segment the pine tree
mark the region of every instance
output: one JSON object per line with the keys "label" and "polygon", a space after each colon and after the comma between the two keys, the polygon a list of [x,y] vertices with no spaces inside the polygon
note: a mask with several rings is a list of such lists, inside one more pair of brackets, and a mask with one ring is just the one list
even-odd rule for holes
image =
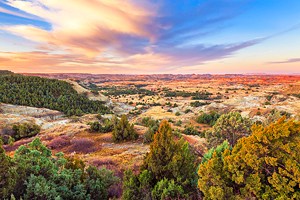
{"label": "pine tree", "polygon": [[210,146],[211,147],[215,147],[220,144],[224,142],[223,141],[227,140],[228,141],[230,145],[235,145],[238,139],[239,139],[250,134],[251,122],[248,118],[243,118],[239,112],[229,112],[231,113],[221,115],[216,122],[211,131],[206,132],[206,137]]}
{"label": "pine tree", "polygon": [[126,115],[122,115],[120,121],[116,122],[114,126],[112,134],[113,136],[113,140],[116,142],[132,140],[134,140],[138,138],[138,135],[134,129],[134,125],[129,123],[128,119],[127,119]]}
{"label": "pine tree", "polygon": [[155,182],[157,182],[165,178],[169,180],[174,180],[178,184],[185,188],[187,192],[194,188],[193,187],[194,182],[196,178],[195,169],[196,168],[195,161],[195,156],[191,151],[189,146],[187,142],[182,139],[176,141],[170,125],[165,119],[161,124],[157,132],[154,136],[154,140],[150,146],[150,152],[147,154],[142,168],[150,171],[154,178]]}

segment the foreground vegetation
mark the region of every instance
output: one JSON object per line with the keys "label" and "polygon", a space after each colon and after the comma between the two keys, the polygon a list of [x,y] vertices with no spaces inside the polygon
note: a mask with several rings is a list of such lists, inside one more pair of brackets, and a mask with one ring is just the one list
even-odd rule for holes
{"label": "foreground vegetation", "polygon": [[4,75],[0,75],[0,102],[12,104],[36,107],[41,108],[46,108],[60,111],[69,116],[74,115],[82,115],[86,113],[110,113],[109,109],[105,106],[103,102],[99,101],[93,101],[89,100],[86,96],[82,94],[78,94],[72,87],[72,85],[64,81],[43,78],[37,77],[33,77],[17,75],[9,75],[8,76],[6,72]]}
{"label": "foreground vegetation", "polygon": [[[239,113],[233,112],[220,116],[213,127],[205,135],[210,143],[211,149],[201,157],[197,157],[191,147],[179,134],[172,130],[171,125],[165,120],[161,122],[157,131],[151,136],[150,151],[146,155],[140,168],[136,171],[127,170],[124,174],[122,199],[217,199],[300,199],[300,193],[300,157],[298,153],[300,149],[300,123],[292,119],[287,120],[284,116],[274,123],[267,124],[252,125],[247,118],[243,118]],[[100,199],[105,199],[118,195],[111,192],[110,187],[116,185],[119,179],[115,177],[111,171],[84,165],[80,160],[65,157],[60,153],[54,155],[37,139],[36,139],[27,146],[21,146],[12,157],[7,156],[2,147],[0,151],[1,170],[0,195],[5,198],[42,199]],[[112,130],[119,134],[117,142],[125,141],[138,138],[135,131],[125,115],[119,120],[103,121],[108,124],[113,123]],[[141,123],[153,128],[158,122],[150,118],[144,118]],[[14,128],[18,131],[29,125],[19,125]]]}
{"label": "foreground vegetation", "polygon": [[199,177],[198,184],[199,188],[203,193],[205,199],[300,199],[300,158],[299,154],[300,148],[300,123],[290,120],[286,122],[284,117],[277,122],[265,127],[261,125],[256,125],[252,128],[252,132],[251,136],[240,139],[232,148],[228,143],[224,143],[211,151],[204,158],[198,170]]}
{"label": "foreground vegetation", "polygon": [[0,196],[4,199],[8,198],[15,199],[48,199],[72,199],[76,200],[97,199],[108,199],[110,196],[109,191],[109,187],[118,182],[118,178],[114,176],[111,171],[104,169],[100,169],[90,166],[86,167],[82,161],[75,159],[65,158],[62,153],[52,155],[51,151],[43,145],[39,139],[36,139],[27,146],[22,146],[17,150],[12,158],[8,157],[5,153],[2,147],[0,147],[0,163],[1,161],[0,175],[1,179],[0,184]]}

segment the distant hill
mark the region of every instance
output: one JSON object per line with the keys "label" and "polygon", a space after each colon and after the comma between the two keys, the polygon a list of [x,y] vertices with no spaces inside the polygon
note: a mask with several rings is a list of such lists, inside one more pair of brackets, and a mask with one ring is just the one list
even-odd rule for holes
{"label": "distant hill", "polygon": [[0,76],[7,75],[13,75],[14,73],[8,70],[0,70]]}
{"label": "distant hill", "polygon": [[60,111],[64,113],[69,116],[74,115],[80,115],[88,113],[110,113],[110,110],[105,106],[103,102],[99,101],[94,101],[90,100],[83,94],[79,94],[73,89],[72,85],[64,81],[37,77],[17,75],[10,75],[9,71],[1,71],[0,74],[5,74],[8,76],[0,76],[0,102],[5,103],[43,108],[46,108]]}

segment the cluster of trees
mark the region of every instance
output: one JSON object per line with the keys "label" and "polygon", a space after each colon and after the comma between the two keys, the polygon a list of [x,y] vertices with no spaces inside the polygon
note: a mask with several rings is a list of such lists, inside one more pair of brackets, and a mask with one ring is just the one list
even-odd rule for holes
{"label": "cluster of trees", "polygon": [[0,102],[26,106],[39,107],[47,108],[60,111],[69,116],[73,115],[77,115],[79,116],[86,113],[110,113],[110,110],[105,106],[103,102],[99,101],[93,101],[89,100],[86,96],[82,94],[78,94],[72,87],[72,85],[64,81],[43,78],[37,77],[33,77],[18,75],[9,75],[7,76],[0,76]]}
{"label": "cluster of trees", "polygon": [[296,122],[292,120],[287,121],[282,117],[280,120],[267,126],[259,125],[252,126],[252,134],[237,141],[235,145],[225,142],[216,148],[209,151],[204,157],[199,167],[198,174],[199,175],[198,186],[205,199],[300,199],[300,192],[299,188],[300,182],[300,158],[299,154],[300,148],[300,122]]}
{"label": "cluster of trees", "polygon": [[96,121],[89,123],[90,127],[90,130],[91,132],[104,133],[112,132],[115,124],[117,122],[117,118],[115,117],[111,118],[113,119],[104,118],[106,119],[99,119],[99,121]]}
{"label": "cluster of trees", "polygon": [[36,139],[28,145],[19,147],[12,158],[6,155],[1,145],[0,148],[0,163],[1,161],[0,175],[1,179],[0,184],[0,193],[1,199],[23,199],[27,200],[38,199],[51,199],[55,200],[64,199],[76,200],[97,199],[106,199],[110,198],[109,187],[118,182],[118,178],[114,176],[112,172],[103,168],[99,170],[92,166],[86,167],[82,161],[75,159],[65,158],[62,153],[59,153],[54,156],[49,149],[44,146],[39,139]]}
{"label": "cluster of trees", "polygon": [[21,123],[15,124],[11,127],[5,128],[7,129],[2,129],[2,133],[0,133],[0,139],[4,144],[8,144],[15,141],[19,140],[23,138],[31,137],[36,135],[41,131],[40,126],[39,126],[34,123],[29,123],[25,122],[27,123]]}
{"label": "cluster of trees", "polygon": [[111,120],[106,118],[98,117],[99,121],[92,122],[88,123],[90,126],[90,130],[91,132],[104,133],[112,132],[112,134],[114,142],[119,142],[132,140],[136,140],[138,137],[138,135],[134,128],[134,124],[129,123],[128,119],[126,115],[122,115],[120,120],[115,115]]}
{"label": "cluster of trees", "polygon": [[273,123],[273,122],[278,120],[284,116],[284,117],[289,118],[291,117],[291,113],[289,113],[285,111],[280,111],[276,109],[274,109],[267,115],[266,116],[266,120],[264,122],[260,122],[260,121],[256,123],[268,125],[269,124]]}
{"label": "cluster of trees", "polygon": [[167,121],[163,121],[160,125],[158,131],[154,136],[154,140],[150,145],[150,151],[145,158],[139,174],[135,174],[131,171],[126,171],[123,183],[123,194],[122,199],[127,200],[154,199],[154,200],[167,199],[187,199],[197,195],[197,175],[195,171],[196,167],[196,159],[189,146],[189,144],[182,139],[175,139],[170,125]]}
{"label": "cluster of trees", "polygon": [[31,137],[36,135],[41,131],[40,126],[36,125],[38,124],[30,123],[20,123],[18,124],[14,124],[12,128],[14,132],[12,136],[15,140],[21,139],[22,138]]}
{"label": "cluster of trees", "polygon": [[106,120],[105,120],[103,125],[99,122],[97,121],[89,123],[90,127],[90,131],[93,132],[103,133],[107,133],[112,131],[114,126],[112,122],[110,122],[112,121],[108,119]]}
{"label": "cluster of trees", "polygon": [[[213,98],[211,97],[212,93],[205,91],[201,91],[203,92],[194,93],[196,94],[192,96],[192,100],[211,100],[216,98]],[[218,96],[216,99],[220,99],[222,97]]]}
{"label": "cluster of trees", "polygon": [[182,91],[168,91],[165,93],[165,97],[177,97],[181,96],[182,97],[189,97],[194,96],[194,93],[190,92]]}
{"label": "cluster of trees", "polygon": [[212,97],[213,94],[207,91],[188,92],[184,91],[168,91],[165,93],[165,97],[180,97],[178,96],[185,97],[192,97],[192,100],[207,100],[220,99],[223,98],[219,95],[215,97]]}
{"label": "cluster of trees", "polygon": [[167,106],[174,107],[174,108],[179,106],[178,105],[177,103],[174,103],[173,106],[171,102],[167,102],[165,105]]}
{"label": "cluster of trees", "polygon": [[292,95],[298,98],[300,98],[300,94],[294,94]]}
{"label": "cluster of trees", "polygon": [[202,102],[198,101],[194,101],[189,104],[193,107],[198,107],[210,104],[209,102]]}
{"label": "cluster of trees", "polygon": [[126,115],[122,115],[121,119],[119,121],[118,118],[114,124],[114,125],[112,133],[113,139],[116,142],[127,141],[132,140],[136,140],[138,137],[138,135],[134,128],[134,125],[129,123],[129,122]]}
{"label": "cluster of trees", "polygon": [[211,126],[213,126],[221,115],[218,113],[214,111],[213,111],[209,113],[203,113],[199,116],[196,119],[197,122],[200,123],[207,124]]}
{"label": "cluster of trees", "polygon": [[145,89],[138,87],[129,87],[123,88],[114,86],[112,87],[101,87],[100,90],[102,90],[104,95],[108,96],[112,95],[112,96],[129,95],[137,95],[135,94],[151,96],[155,95],[155,92]]}

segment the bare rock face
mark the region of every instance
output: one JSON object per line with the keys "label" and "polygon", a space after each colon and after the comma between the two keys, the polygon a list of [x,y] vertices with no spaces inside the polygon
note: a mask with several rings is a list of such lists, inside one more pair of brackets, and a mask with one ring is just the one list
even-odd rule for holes
{"label": "bare rock face", "polygon": [[53,120],[60,118],[63,116],[63,113],[56,111],[44,108],[38,108],[34,107],[22,106],[7,104],[1,104],[0,107],[1,111],[2,109],[2,114],[24,115],[31,117],[40,118],[45,118]]}
{"label": "bare rock face", "polygon": [[85,88],[84,88],[76,82],[69,79],[67,79],[63,80],[71,84],[72,84],[73,88],[80,94],[86,94],[89,99],[95,101],[101,101],[108,102],[109,100],[109,98],[100,93],[98,95],[94,94],[89,90]]}
{"label": "bare rock face", "polygon": [[132,109],[133,111],[134,107],[126,104],[124,103],[118,103],[120,102],[116,103],[115,102],[114,107],[113,109],[114,113],[122,115],[120,114],[128,114]]}
{"label": "bare rock face", "polygon": [[0,111],[1,109],[0,118],[0,129],[4,129],[4,128],[16,123],[20,123],[31,122],[41,126],[46,126],[43,128],[47,128],[51,126],[51,123],[61,123],[61,120],[63,120],[63,113],[56,111],[44,108],[38,108],[25,106],[21,106],[8,104],[0,104]]}

